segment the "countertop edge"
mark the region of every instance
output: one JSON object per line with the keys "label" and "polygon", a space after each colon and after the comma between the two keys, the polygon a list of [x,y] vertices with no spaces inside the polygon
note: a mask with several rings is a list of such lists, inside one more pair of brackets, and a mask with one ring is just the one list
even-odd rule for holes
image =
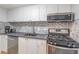
{"label": "countertop edge", "polygon": [[[42,39],[40,35],[37,36],[39,37],[33,36],[23,36],[25,35],[21,36],[17,35],[19,36],[15,35],[13,35],[10,33],[11,34],[4,33],[0,33],[0,35],[5,35],[10,36],[19,37],[30,38],[36,39],[47,40],[47,35],[44,39],[42,35]],[[43,35],[45,36],[44,33]]]}

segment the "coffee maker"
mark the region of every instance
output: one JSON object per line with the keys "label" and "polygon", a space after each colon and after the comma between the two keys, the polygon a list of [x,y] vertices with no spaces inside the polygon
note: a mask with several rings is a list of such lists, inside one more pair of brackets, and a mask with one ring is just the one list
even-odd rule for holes
{"label": "coffee maker", "polygon": [[16,32],[16,29],[14,28],[9,27],[11,26],[5,26],[5,33],[12,33]]}
{"label": "coffee maker", "polygon": [[10,26],[5,26],[5,33],[10,33]]}

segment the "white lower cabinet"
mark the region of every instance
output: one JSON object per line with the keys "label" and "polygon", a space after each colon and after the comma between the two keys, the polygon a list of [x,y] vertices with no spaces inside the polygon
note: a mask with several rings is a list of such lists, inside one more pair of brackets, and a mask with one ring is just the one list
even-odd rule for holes
{"label": "white lower cabinet", "polygon": [[17,54],[18,52],[18,38],[17,40],[18,37],[11,36],[5,35],[0,35],[0,53],[4,54],[8,53],[6,54]]}
{"label": "white lower cabinet", "polygon": [[[38,50],[37,51],[38,47],[37,49],[37,43],[35,39],[28,39],[28,53],[31,54],[36,54]],[[26,53],[27,53],[27,52],[26,51]]]}
{"label": "white lower cabinet", "polygon": [[25,48],[28,46],[26,46],[28,42],[27,42],[26,38],[21,37],[17,38],[19,39],[18,42],[19,40],[18,45],[19,45],[18,48],[18,53],[22,53],[20,54],[24,53],[22,54],[26,53],[27,49]]}
{"label": "white lower cabinet", "polygon": [[7,48],[8,50],[7,46],[9,45],[7,45],[8,41],[7,39],[7,35],[0,35],[0,48],[1,52],[6,53],[7,53]]}
{"label": "white lower cabinet", "polygon": [[0,54],[1,52],[1,36],[0,38]]}
{"label": "white lower cabinet", "polygon": [[47,49],[46,45],[47,47],[46,40],[37,39],[37,43],[36,41],[37,45],[37,53],[40,54],[46,54],[47,53]]}
{"label": "white lower cabinet", "polygon": [[19,48],[18,53],[21,54],[46,54],[46,40],[36,39],[29,38],[19,37],[19,46],[18,50]]}

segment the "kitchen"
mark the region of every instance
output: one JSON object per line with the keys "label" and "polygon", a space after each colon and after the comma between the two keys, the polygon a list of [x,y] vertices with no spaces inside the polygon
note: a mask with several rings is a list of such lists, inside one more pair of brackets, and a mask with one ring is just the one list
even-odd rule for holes
{"label": "kitchen", "polygon": [[79,5],[77,4],[9,4],[11,5],[7,4],[3,4],[1,5],[0,6],[0,54],[78,54],[79,52],[79,30],[78,28],[79,22],[78,18],[79,20]]}

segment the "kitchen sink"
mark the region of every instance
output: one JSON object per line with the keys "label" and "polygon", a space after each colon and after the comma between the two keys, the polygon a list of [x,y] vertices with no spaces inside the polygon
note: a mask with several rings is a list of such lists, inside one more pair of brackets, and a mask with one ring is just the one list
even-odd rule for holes
{"label": "kitchen sink", "polygon": [[25,36],[36,36],[38,34],[32,34],[29,33],[25,34]]}

